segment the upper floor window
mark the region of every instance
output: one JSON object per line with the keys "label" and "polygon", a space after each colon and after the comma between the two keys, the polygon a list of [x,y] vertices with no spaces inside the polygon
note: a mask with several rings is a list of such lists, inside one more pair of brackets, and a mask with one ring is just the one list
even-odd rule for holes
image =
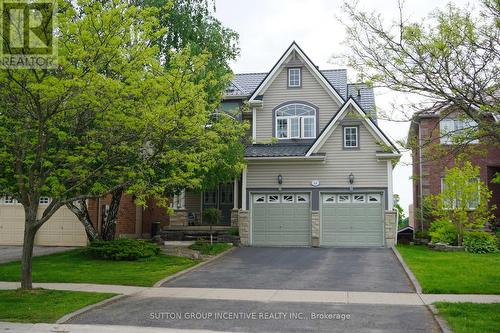
{"label": "upper floor window", "polygon": [[[479,205],[480,197],[480,178],[472,178],[468,180],[470,184],[477,184],[477,192],[474,191],[472,197],[468,198],[465,203],[468,209],[473,210]],[[443,205],[445,209],[453,209],[458,207],[462,205],[462,191],[458,190],[452,194],[456,193],[455,197],[448,196],[444,200]],[[447,191],[448,187],[445,181],[445,177],[441,177],[441,193]]]}
{"label": "upper floor window", "polygon": [[275,122],[276,137],[279,139],[302,138],[316,138],[316,110],[312,107],[308,105],[296,103],[288,104],[276,110],[276,124]]}
{"label": "upper floor window", "polygon": [[288,68],[288,87],[301,87],[301,68]]}
{"label": "upper floor window", "polygon": [[344,137],[343,139],[345,148],[355,148],[359,147],[359,142],[358,127],[344,127]]}
{"label": "upper floor window", "polygon": [[[462,135],[464,135],[463,139],[467,139],[465,135],[465,131],[470,131],[474,129],[477,125],[475,121],[471,119],[460,119],[447,118],[440,120],[440,144],[453,144],[455,140],[460,140]],[[469,143],[478,143],[478,139],[474,139],[476,140],[469,141]]]}

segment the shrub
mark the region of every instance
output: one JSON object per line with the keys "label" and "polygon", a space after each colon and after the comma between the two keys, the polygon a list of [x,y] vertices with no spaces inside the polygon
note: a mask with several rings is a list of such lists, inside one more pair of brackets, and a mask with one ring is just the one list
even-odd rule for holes
{"label": "shrub", "polygon": [[203,211],[203,219],[204,223],[212,225],[218,224],[221,218],[221,211],[215,208],[208,208]]}
{"label": "shrub", "polygon": [[440,219],[433,222],[429,229],[429,234],[431,238],[432,243],[436,244],[437,243],[441,243],[449,245],[453,245],[457,244],[457,232],[456,227],[453,223],[448,220],[444,219]]}
{"label": "shrub", "polygon": [[206,255],[216,255],[227,250],[228,249],[232,247],[232,245],[231,244],[223,243],[217,243],[211,244],[203,240],[197,240],[194,244],[190,245],[189,248],[200,252],[201,254]]}
{"label": "shrub", "polygon": [[430,240],[430,236],[428,232],[426,231],[419,230],[415,232],[415,239],[425,239]]}
{"label": "shrub", "polygon": [[148,241],[122,238],[110,241],[94,241],[85,249],[85,253],[90,256],[96,258],[110,260],[132,261],[137,259],[150,257],[158,255],[160,253],[160,249],[158,245]]}
{"label": "shrub", "polygon": [[231,228],[227,230],[227,234],[233,236],[239,236],[239,229],[234,227],[235,228]]}
{"label": "shrub", "polygon": [[486,232],[476,231],[471,232],[466,232],[464,235],[464,247],[467,252],[476,253],[489,253],[498,251],[496,243],[496,237]]}

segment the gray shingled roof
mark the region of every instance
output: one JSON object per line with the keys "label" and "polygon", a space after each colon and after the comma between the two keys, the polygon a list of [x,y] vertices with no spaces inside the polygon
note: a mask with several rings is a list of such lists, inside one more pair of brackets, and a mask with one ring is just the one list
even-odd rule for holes
{"label": "gray shingled roof", "polygon": [[304,156],[307,152],[311,145],[311,143],[294,143],[291,142],[287,143],[260,144],[254,144],[246,147],[245,157],[281,157],[300,156]]}
{"label": "gray shingled roof", "polygon": [[343,99],[347,99],[347,70],[345,69],[333,69],[331,70],[322,70],[320,71],[331,84],[332,84]]}
{"label": "gray shingled roof", "polygon": [[[226,92],[226,96],[234,96],[249,97],[258,86],[264,79],[267,73],[247,73],[245,74],[236,74],[231,83],[232,84]],[[236,90],[232,89],[235,85],[238,89]]]}
{"label": "gray shingled roof", "polygon": [[[356,101],[366,113],[375,113],[375,100],[374,95],[373,88],[363,83],[354,83],[347,85],[347,97],[353,97]],[[376,119],[376,117],[373,118]]]}
{"label": "gray shingled roof", "polygon": [[[264,79],[268,73],[262,72],[264,73],[254,73],[236,74],[226,92],[226,96],[234,96],[249,97]],[[346,69],[335,69],[331,70],[321,70],[321,72],[337,91],[343,99],[347,99],[347,73]]]}

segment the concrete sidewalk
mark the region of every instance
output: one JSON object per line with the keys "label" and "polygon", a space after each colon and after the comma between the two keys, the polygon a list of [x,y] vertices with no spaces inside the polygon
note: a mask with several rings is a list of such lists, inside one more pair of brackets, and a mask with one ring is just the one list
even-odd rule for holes
{"label": "concrete sidewalk", "polygon": [[93,333],[97,332],[106,333],[131,333],[135,332],[148,333],[173,333],[177,332],[192,333],[205,333],[209,332],[214,333],[218,331],[206,330],[177,329],[132,326],[106,325],[89,325],[67,324],[26,324],[18,323],[0,322],[0,332],[32,333],[52,333],[56,332],[75,333]]}
{"label": "concrete sidewalk", "polygon": [[137,297],[152,298],[180,298],[191,299],[224,300],[252,301],[265,302],[292,302],[315,303],[354,304],[363,304],[408,305],[428,305],[438,301],[451,302],[496,303],[500,303],[500,295],[463,295],[431,294],[401,293],[363,292],[345,291],[325,291],[301,290],[246,289],[201,288],[200,288],[152,288],[133,295]]}
{"label": "concrete sidewalk", "polygon": [[[85,283],[33,283],[33,288],[39,288],[59,290],[76,291],[96,292],[107,293],[113,293],[127,295],[131,295],[143,291],[150,289],[150,287],[123,286],[119,285],[88,284]],[[0,290],[16,289],[21,287],[20,282],[0,282]]]}
{"label": "concrete sidewalk", "polygon": [[[32,283],[35,288],[94,292],[113,293],[127,295],[132,295],[145,298],[182,298],[186,299],[227,300],[270,302],[295,302],[318,303],[353,304],[417,305],[428,305],[438,301],[451,302],[494,303],[500,303],[500,295],[452,294],[433,294],[399,293],[367,292],[343,291],[295,290],[263,289],[243,289],[209,288],[143,287],[112,285],[65,283]],[[16,289],[20,287],[20,282],[0,282],[0,289]]]}

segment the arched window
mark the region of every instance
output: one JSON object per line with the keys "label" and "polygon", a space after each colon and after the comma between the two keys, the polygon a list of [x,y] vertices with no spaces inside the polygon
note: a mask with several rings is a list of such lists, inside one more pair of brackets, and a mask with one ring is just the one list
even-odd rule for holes
{"label": "arched window", "polygon": [[277,139],[306,138],[316,138],[316,109],[306,104],[292,103],[283,106],[276,110],[276,116],[275,131]]}

